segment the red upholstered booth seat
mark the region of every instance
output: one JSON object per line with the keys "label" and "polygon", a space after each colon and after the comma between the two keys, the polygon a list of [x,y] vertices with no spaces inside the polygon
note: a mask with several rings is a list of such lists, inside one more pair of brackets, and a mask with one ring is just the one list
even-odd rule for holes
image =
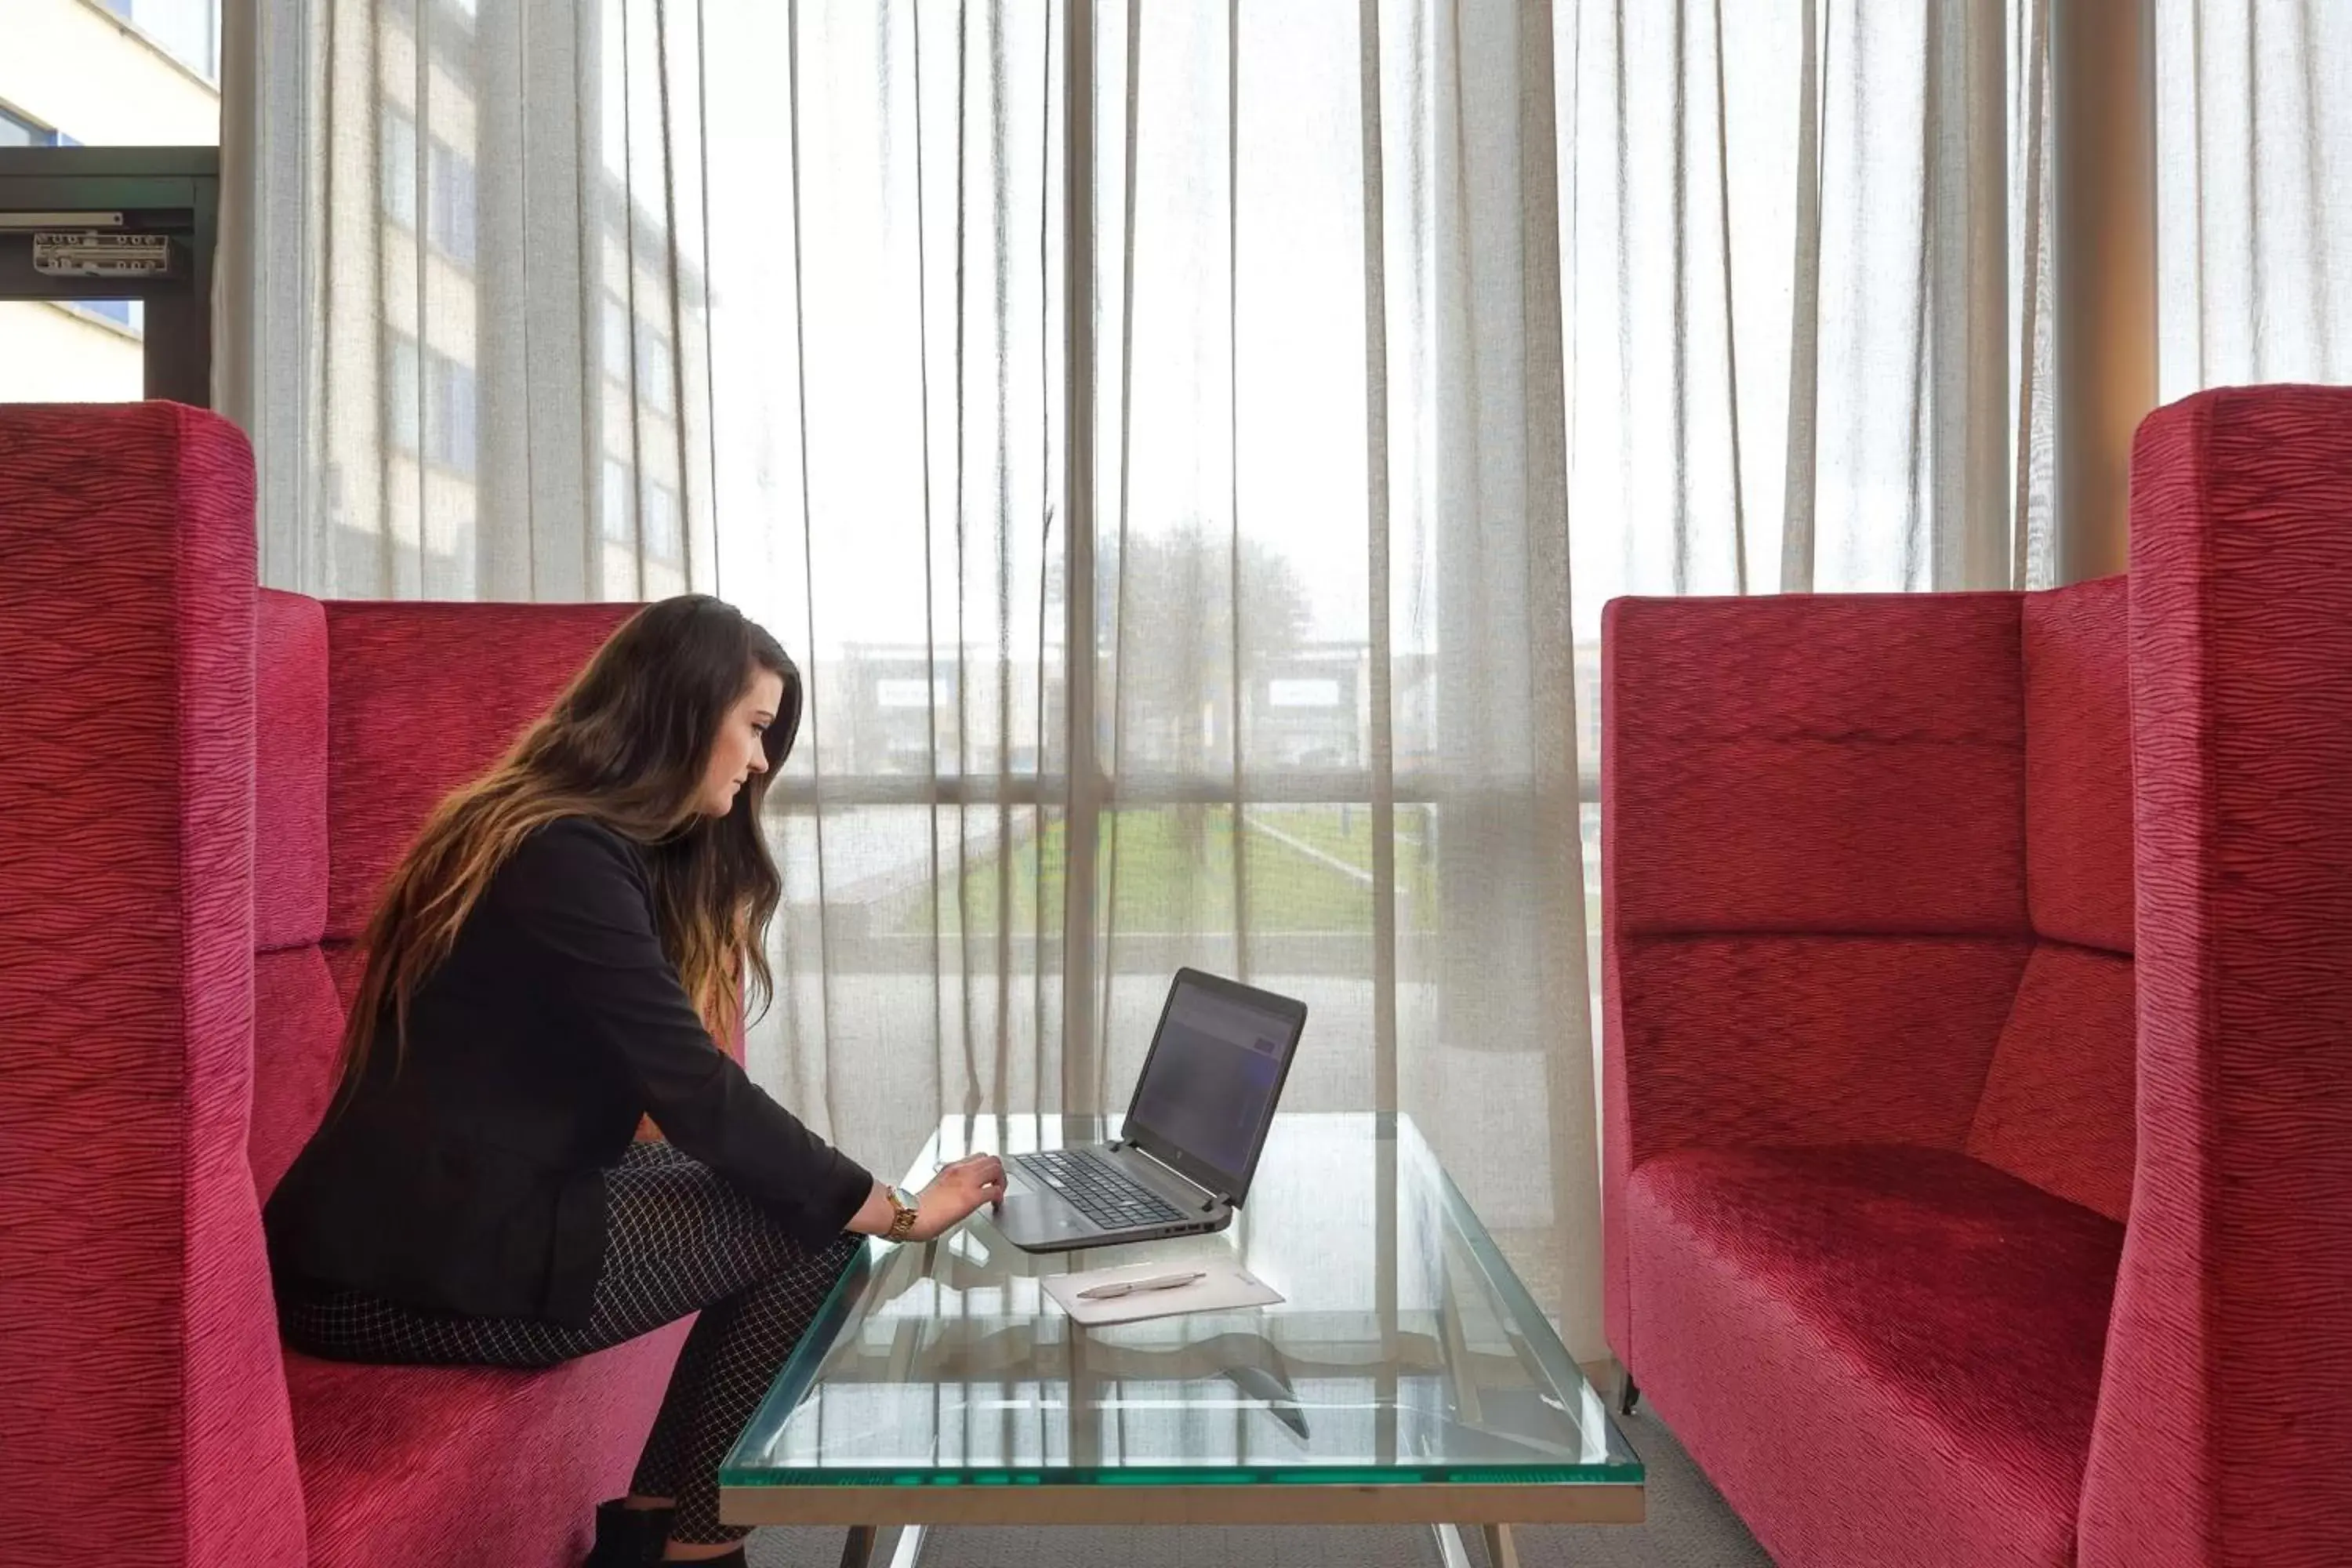
{"label": "red upholstered booth seat", "polygon": [[435,799],[494,759],[633,606],[339,604],[255,589],[251,458],[235,428],[194,410],[151,403],[116,407],[0,407],[0,1562],[104,1561],[126,1568],[426,1568],[478,1563],[567,1568],[586,1552],[593,1501],[622,1490],[683,1336],[683,1324],[548,1373],[336,1366],[279,1351],[257,1211],[325,1110],[359,937],[375,889]]}
{"label": "red upholstered booth seat", "polygon": [[2135,455],[2132,575],[2042,594],[1616,602],[1604,627],[1605,1219],[1609,1339],[1652,1404],[1780,1563],[1830,1568],[2188,1568],[2352,1564],[2352,392],[2284,388],[2200,395],[2149,419]]}

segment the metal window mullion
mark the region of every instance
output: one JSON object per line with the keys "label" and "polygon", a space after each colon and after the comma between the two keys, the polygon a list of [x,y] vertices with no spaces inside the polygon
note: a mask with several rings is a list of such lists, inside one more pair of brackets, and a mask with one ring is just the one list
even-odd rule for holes
{"label": "metal window mullion", "polygon": [[[1074,792],[1068,774],[999,774],[989,773],[962,775],[830,775],[824,781],[821,797],[828,807],[900,805],[954,807],[1003,805],[1015,807],[1045,805]],[[1265,805],[1371,804],[1375,782],[1384,784],[1383,796],[1395,805],[1426,805],[1438,803],[1444,780],[1411,772],[1376,777],[1361,769],[1336,773],[1244,774],[1241,798]],[[1235,796],[1229,777],[1170,774],[1127,778],[1114,787],[1097,778],[1097,787],[1124,803],[1143,806],[1229,804]],[[805,778],[781,778],[768,791],[768,800],[780,809],[810,807],[819,799],[814,786]],[[1585,780],[1579,799],[1589,805],[1599,800],[1597,781]],[[1454,786],[1444,797],[1459,801],[1462,792]]]}

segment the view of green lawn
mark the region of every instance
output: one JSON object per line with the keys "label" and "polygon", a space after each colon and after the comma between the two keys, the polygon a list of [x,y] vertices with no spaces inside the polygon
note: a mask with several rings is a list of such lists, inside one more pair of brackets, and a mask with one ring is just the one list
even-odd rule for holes
{"label": "view of green lawn", "polygon": [[[1247,807],[1242,856],[1249,928],[1261,932],[1360,932],[1373,929],[1370,813],[1364,805],[1257,805]],[[1128,807],[1107,815],[1102,830],[1098,899],[1114,902],[1112,927],[1124,931],[1228,930],[1235,927],[1234,814],[1229,806]],[[993,935],[1003,899],[1014,932],[1038,929],[1042,894],[1045,930],[1059,930],[1066,849],[1065,825],[1056,820],[1042,833],[1019,837],[1012,849],[1008,886],[1002,855],[992,849],[968,863],[959,900],[951,857],[941,867],[941,929]],[[1429,926],[1434,920],[1435,876],[1425,813],[1419,808],[1401,808],[1398,815],[1398,920],[1408,929]],[[881,922],[885,930],[907,933],[929,930],[928,890],[919,888],[892,900]]]}

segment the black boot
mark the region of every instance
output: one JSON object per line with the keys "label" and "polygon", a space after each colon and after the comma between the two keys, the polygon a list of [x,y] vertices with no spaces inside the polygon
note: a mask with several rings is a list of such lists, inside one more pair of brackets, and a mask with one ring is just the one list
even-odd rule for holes
{"label": "black boot", "polygon": [[659,1560],[667,1535],[673,1510],[667,1509],[628,1509],[618,1498],[597,1505],[595,1543],[582,1568],[633,1568]]}

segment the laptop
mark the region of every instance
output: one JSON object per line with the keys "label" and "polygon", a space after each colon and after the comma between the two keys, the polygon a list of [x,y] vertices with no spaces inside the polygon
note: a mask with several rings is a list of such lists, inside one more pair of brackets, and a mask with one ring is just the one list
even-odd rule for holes
{"label": "laptop", "polygon": [[1058,1251],[1221,1230],[1230,1224],[1251,1183],[1307,1014],[1304,1003],[1191,969],[1180,969],[1174,977],[1118,1139],[1101,1143],[1005,1157],[1008,1194],[989,1217],[1005,1239],[1029,1251]]}

